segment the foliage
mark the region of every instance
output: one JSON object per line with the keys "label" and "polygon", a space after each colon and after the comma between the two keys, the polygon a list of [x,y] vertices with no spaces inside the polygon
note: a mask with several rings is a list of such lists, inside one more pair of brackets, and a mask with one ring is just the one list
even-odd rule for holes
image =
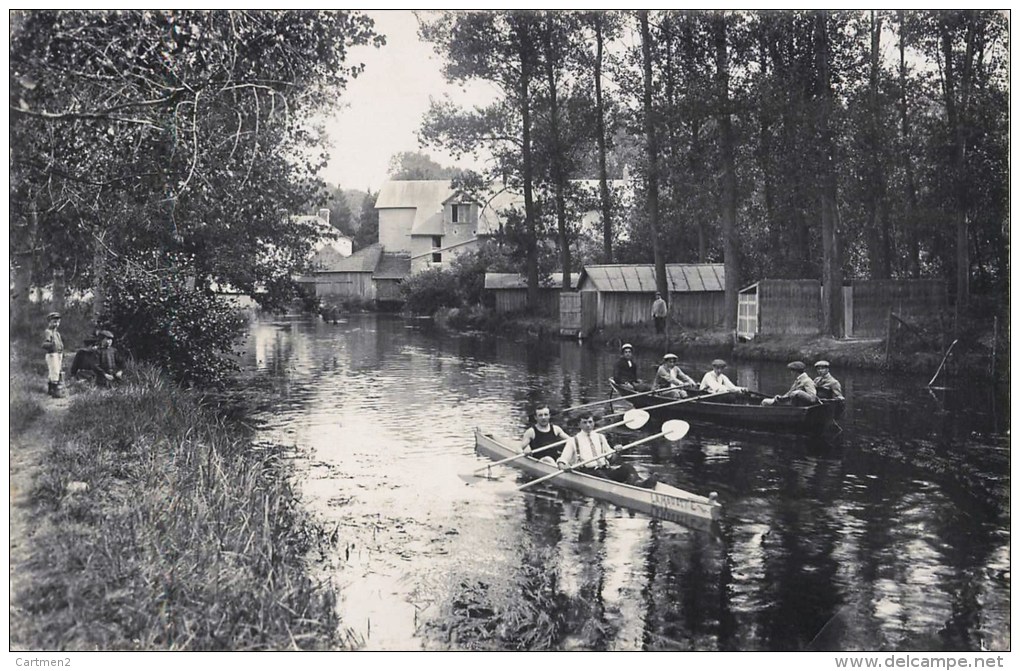
{"label": "foliage", "polygon": [[189,279],[183,271],[173,269],[154,272],[132,264],[119,269],[111,276],[109,294],[105,312],[100,316],[100,326],[112,330],[117,337],[116,346],[126,349],[136,358],[158,365],[177,381],[202,386],[220,384],[237,367],[232,357],[234,343],[245,327],[247,321],[234,310],[225,305],[215,296],[202,290],[189,287]]}
{"label": "foliage", "polygon": [[405,151],[395,154],[390,158],[388,173],[392,180],[435,180],[455,178],[464,173],[462,169],[454,167],[445,167],[435,161],[427,154],[420,152]]}
{"label": "foliage", "polygon": [[255,287],[284,278],[303,259],[313,239],[311,229],[287,222],[287,215],[316,207],[322,184],[314,175],[326,159],[322,133],[311,118],[338,103],[338,92],[362,67],[347,63],[348,50],[356,45],[382,42],[363,13],[334,11],[22,11],[11,16],[11,144],[12,260],[38,262],[40,278],[48,268],[62,268],[72,289],[94,289],[101,300],[107,260],[137,258],[154,251],[192,255],[197,276],[255,294]]}
{"label": "foliage", "polygon": [[461,300],[456,275],[441,268],[431,268],[414,274],[401,283],[401,292],[404,297],[406,309],[416,314],[430,315],[442,308],[447,307],[451,308],[460,305]]}
{"label": "foliage", "polygon": [[[21,648],[61,650],[264,650],[337,648],[338,624],[333,591],[306,575],[306,555],[328,541],[321,530],[313,526],[289,483],[288,463],[278,445],[253,444],[240,427],[223,422],[197,394],[173,387],[152,368],[142,368],[125,387],[76,394],[43,459],[33,496],[43,520],[35,532],[30,566],[32,579],[11,598],[19,617],[14,629]],[[71,482],[87,484],[87,491],[69,492]]]}
{"label": "foliage", "polygon": [[353,245],[354,252],[379,242],[379,214],[375,207],[379,192],[369,192],[362,202],[357,231],[354,236]]}

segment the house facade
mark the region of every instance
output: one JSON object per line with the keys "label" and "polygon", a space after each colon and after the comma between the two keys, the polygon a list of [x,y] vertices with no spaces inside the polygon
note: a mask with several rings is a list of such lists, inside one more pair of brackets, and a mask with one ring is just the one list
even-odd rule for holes
{"label": "house facade", "polygon": [[[510,211],[524,211],[524,197],[497,180],[477,195],[454,189],[449,180],[419,180],[414,181],[390,181],[383,184],[375,206],[379,214],[379,242],[388,253],[407,253],[411,260],[411,274],[432,267],[445,267],[460,254],[477,249],[483,241],[502,230]],[[578,226],[597,230],[601,220],[598,212],[593,210],[582,214]],[[597,180],[571,182],[572,187],[597,193]],[[611,187],[617,191],[625,188],[625,181],[611,181]]]}

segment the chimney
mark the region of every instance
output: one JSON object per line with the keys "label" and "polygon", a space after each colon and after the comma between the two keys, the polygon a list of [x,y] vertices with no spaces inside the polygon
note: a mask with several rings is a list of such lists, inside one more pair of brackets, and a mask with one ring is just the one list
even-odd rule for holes
{"label": "chimney", "polygon": [[323,220],[328,224],[330,221],[330,210],[326,208],[318,209],[318,217]]}

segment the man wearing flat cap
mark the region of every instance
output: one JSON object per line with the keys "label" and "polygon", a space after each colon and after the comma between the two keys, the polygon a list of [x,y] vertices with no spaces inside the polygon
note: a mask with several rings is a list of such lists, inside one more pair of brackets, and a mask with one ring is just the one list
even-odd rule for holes
{"label": "man wearing flat cap", "polygon": [[657,370],[653,388],[657,390],[661,390],[660,395],[678,399],[687,397],[687,389],[697,389],[697,382],[685,374],[678,365],[678,358],[675,354],[667,353],[663,358],[663,362]]}
{"label": "man wearing flat cap", "polygon": [[762,400],[762,406],[781,405],[807,406],[817,404],[818,400],[815,384],[805,372],[806,366],[802,361],[792,361],[786,367],[795,374],[795,379],[789,391],[785,394],[769,399]]}
{"label": "man wearing flat cap", "polygon": [[817,395],[819,399],[828,400],[844,400],[840,382],[829,372],[829,362],[825,360],[819,360],[814,365],[818,376],[813,381],[817,391]]}
{"label": "man wearing flat cap", "polygon": [[641,382],[638,373],[638,367],[633,357],[633,346],[629,343],[624,343],[621,347],[621,355],[614,365],[613,374],[613,379],[622,390],[634,393],[648,391],[651,389],[649,384]]}
{"label": "man wearing flat cap", "polygon": [[58,330],[60,325],[61,315],[56,312],[52,312],[47,315],[47,327],[44,333],[42,348],[46,352],[45,357],[48,375],[48,393],[51,397],[58,398],[62,395],[60,387],[63,355],[64,348],[61,336]]}
{"label": "man wearing flat cap", "polygon": [[745,392],[746,389],[736,386],[724,373],[727,363],[721,359],[717,359],[712,362],[712,370],[705,374],[700,384],[700,390],[711,393],[730,392]]}
{"label": "man wearing flat cap", "polygon": [[117,349],[112,345],[114,338],[113,333],[107,330],[99,330],[96,334],[99,339],[99,375],[95,376],[99,386],[110,386],[113,382],[121,380],[123,375],[123,358]]}

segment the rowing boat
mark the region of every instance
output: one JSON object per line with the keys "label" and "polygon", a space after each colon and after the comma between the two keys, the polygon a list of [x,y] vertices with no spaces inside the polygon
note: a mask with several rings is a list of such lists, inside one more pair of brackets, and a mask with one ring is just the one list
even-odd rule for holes
{"label": "rowing boat", "polygon": [[[649,411],[659,421],[674,419],[690,419],[707,421],[722,425],[771,431],[807,434],[819,434],[833,423],[842,408],[842,402],[823,401],[811,406],[778,405],[762,406],[759,401],[766,396],[753,392],[744,394],[734,393],[702,401],[695,397],[682,403],[671,404],[678,399],[662,395],[654,394],[632,398],[630,402],[636,407]],[[623,395],[630,393],[610,378],[610,383],[614,392]]]}
{"label": "rowing boat", "polygon": [[[647,489],[599,478],[580,472],[563,472],[548,482],[622,507],[649,515],[654,518],[672,521],[702,529],[710,529],[721,515],[722,506],[714,496],[708,497],[700,496],[660,482],[652,489]],[[475,433],[476,451],[483,455],[498,460],[505,459],[520,454],[516,449],[476,428]],[[547,476],[559,471],[558,467],[529,456],[506,463],[534,476]]]}

